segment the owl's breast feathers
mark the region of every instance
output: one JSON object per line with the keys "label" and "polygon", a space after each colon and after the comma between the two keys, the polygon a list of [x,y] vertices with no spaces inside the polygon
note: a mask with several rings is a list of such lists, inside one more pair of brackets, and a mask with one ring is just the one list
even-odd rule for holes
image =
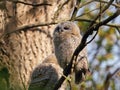
{"label": "owl's breast feathers", "polygon": [[76,37],[70,36],[72,37],[63,40],[63,41],[57,43],[61,43],[60,44],[55,46],[55,50],[56,56],[60,65],[60,66],[65,68],[68,63],[69,65],[69,63],[74,52],[75,48],[77,48],[77,46],[78,46],[80,42],[78,37]]}

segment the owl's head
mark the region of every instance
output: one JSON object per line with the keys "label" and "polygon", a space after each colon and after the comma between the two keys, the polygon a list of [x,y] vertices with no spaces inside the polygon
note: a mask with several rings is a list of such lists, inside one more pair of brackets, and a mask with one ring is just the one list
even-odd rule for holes
{"label": "owl's head", "polygon": [[62,36],[67,35],[71,35],[80,36],[80,32],[79,28],[75,23],[68,21],[64,22],[63,22],[57,25],[54,31],[53,36],[55,36],[59,37],[59,35],[64,35]]}

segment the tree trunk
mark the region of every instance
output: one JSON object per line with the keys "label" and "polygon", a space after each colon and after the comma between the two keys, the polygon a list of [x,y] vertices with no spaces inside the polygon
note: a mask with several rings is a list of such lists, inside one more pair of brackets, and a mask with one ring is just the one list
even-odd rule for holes
{"label": "tree trunk", "polygon": [[[4,1],[0,1],[0,80],[3,80],[0,82],[0,90],[26,90],[28,89],[31,78],[30,79],[33,70],[40,64],[43,62],[46,57],[54,52],[53,48],[52,39],[52,35],[54,28],[55,24],[51,25],[47,25],[30,28],[29,27],[25,27],[26,25],[32,27],[32,25],[49,23],[55,21],[60,21],[69,19],[70,17],[71,12],[72,12],[75,5],[75,0],[20,0],[21,2],[17,0],[2,0]],[[2,85],[6,88],[1,88],[1,84]],[[37,5],[40,4],[42,5]]]}

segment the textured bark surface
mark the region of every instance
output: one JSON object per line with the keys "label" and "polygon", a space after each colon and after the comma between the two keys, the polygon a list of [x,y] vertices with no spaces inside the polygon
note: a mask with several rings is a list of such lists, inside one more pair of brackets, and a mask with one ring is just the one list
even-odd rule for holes
{"label": "textured bark surface", "polygon": [[[58,10],[59,8],[67,0],[20,0],[27,3],[35,3],[39,4],[40,3],[44,3],[51,4],[51,6],[49,5],[44,5],[35,7],[29,5],[25,5],[21,3],[15,3],[11,1],[4,1],[0,2],[0,50],[0,73],[2,72],[6,72],[7,76],[3,76],[3,82],[7,88],[7,89],[14,90],[27,90],[29,86],[31,73],[34,69],[36,67],[43,62],[44,59],[53,52],[52,35],[54,28],[55,25],[49,25],[35,28],[27,29],[7,34],[5,34],[15,30],[16,30],[21,27],[26,25],[42,23],[48,23],[53,21],[54,20],[64,20],[68,18],[69,18],[74,6],[75,0],[68,0],[68,3],[63,6],[62,10]],[[1,8],[1,5],[4,5],[4,7]]]}

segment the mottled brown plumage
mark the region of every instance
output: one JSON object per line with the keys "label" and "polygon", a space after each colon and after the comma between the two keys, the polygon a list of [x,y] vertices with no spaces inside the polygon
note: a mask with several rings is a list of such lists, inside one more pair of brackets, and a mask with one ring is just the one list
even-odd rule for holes
{"label": "mottled brown plumage", "polygon": [[[55,55],[53,54],[51,55],[50,55],[44,60],[42,64],[38,65],[34,70],[31,77],[31,83],[29,89],[30,90],[51,90],[55,87],[54,86],[61,76],[62,75],[62,71],[63,71],[61,67],[60,67],[58,63]],[[60,90],[65,90],[66,86],[65,82],[59,89]]]}
{"label": "mottled brown plumage", "polygon": [[[59,65],[63,68],[64,68],[68,65],[75,50],[80,43],[82,37],[81,36],[80,31],[78,26],[72,22],[67,21],[67,22],[60,23],[55,29],[54,33],[53,34],[53,40],[55,48],[55,54],[57,58]],[[73,64],[75,65],[73,71],[74,69],[75,75],[75,83],[78,84],[82,81],[80,80],[84,80],[87,72],[89,72],[88,65],[86,50],[84,48],[80,53],[78,57],[76,62]]]}

